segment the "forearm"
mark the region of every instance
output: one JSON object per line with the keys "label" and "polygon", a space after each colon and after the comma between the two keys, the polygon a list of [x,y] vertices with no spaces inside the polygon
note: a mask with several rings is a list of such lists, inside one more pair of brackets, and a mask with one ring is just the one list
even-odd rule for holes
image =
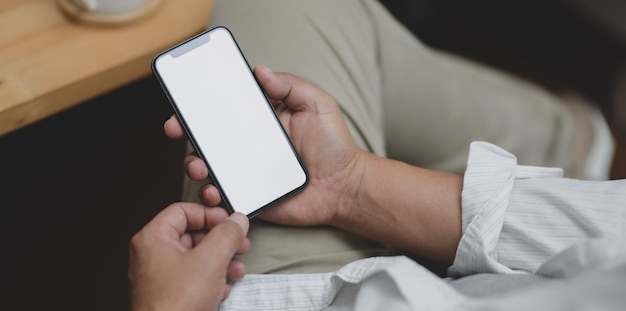
{"label": "forearm", "polygon": [[383,158],[362,151],[358,174],[358,186],[343,203],[333,225],[362,236],[388,244],[413,254],[448,264],[452,264],[461,235],[461,193],[463,180],[461,175],[438,172],[409,165],[398,161]]}

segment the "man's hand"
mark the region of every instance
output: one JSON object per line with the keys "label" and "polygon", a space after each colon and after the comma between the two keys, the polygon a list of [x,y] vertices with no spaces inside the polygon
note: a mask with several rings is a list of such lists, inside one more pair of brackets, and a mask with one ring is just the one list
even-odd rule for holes
{"label": "man's hand", "polygon": [[[331,225],[367,238],[391,245],[406,252],[447,264],[452,264],[461,235],[461,194],[464,176],[419,168],[402,162],[380,157],[357,148],[350,134],[337,103],[330,95],[298,77],[287,73],[275,73],[262,66],[256,66],[255,75],[275,107],[277,114],[308,169],[310,177],[309,186],[301,192],[262,214],[258,217],[277,223],[289,225]],[[208,171],[202,160],[190,154],[185,161],[185,168],[190,179],[201,180],[207,178]],[[172,138],[180,138],[184,136],[180,123],[173,117],[165,123],[165,133]],[[201,192],[200,197],[203,202],[214,205],[220,202],[220,196],[214,186],[207,186]]]}
{"label": "man's hand", "polygon": [[221,301],[227,297],[230,291],[230,282],[241,279],[245,274],[245,265],[232,259],[235,254],[245,253],[250,245],[246,237],[249,225],[247,217],[239,213],[228,216],[224,210],[218,207],[210,208],[194,203],[176,203],[165,209],[131,239],[130,248],[129,278],[131,282],[132,310],[217,310]]}
{"label": "man's hand", "polygon": [[[275,108],[280,120],[302,158],[310,174],[310,183],[307,188],[293,197],[258,216],[273,222],[290,225],[309,225],[332,224],[337,217],[340,207],[354,205],[349,201],[354,199],[362,169],[359,165],[359,159],[362,151],[357,148],[350,134],[339,107],[332,96],[295,75],[284,73],[275,73],[262,66],[257,66],[254,71],[257,78]],[[185,168],[189,177],[194,180],[202,180],[207,178],[208,170],[202,161],[194,155],[189,155],[185,160]],[[166,136],[177,139],[184,137],[184,133],[178,120],[172,116],[165,124]],[[201,190],[201,198],[204,203],[213,205],[219,203],[220,197],[214,186],[210,185]]]}

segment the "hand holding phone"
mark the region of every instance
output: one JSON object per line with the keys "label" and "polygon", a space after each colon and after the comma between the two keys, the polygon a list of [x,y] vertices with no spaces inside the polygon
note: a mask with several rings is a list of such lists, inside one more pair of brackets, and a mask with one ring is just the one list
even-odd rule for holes
{"label": "hand holding phone", "polygon": [[[274,103],[276,112],[291,140],[305,162],[310,175],[314,177],[315,182],[310,184],[295,197],[259,215],[265,220],[276,223],[293,226],[336,225],[339,208],[349,207],[351,203],[347,201],[359,190],[360,173],[365,166],[357,163],[364,156],[359,156],[363,151],[357,147],[351,135],[339,106],[331,95],[319,88],[295,75],[284,72],[273,72],[261,64],[254,67],[254,74],[270,100]],[[204,181],[208,175],[208,168],[199,157],[190,154],[185,161],[185,170],[188,177],[195,181]],[[165,134],[172,139],[182,139],[185,135],[181,124],[176,117],[171,117],[164,125]],[[201,200],[210,206],[218,204],[221,199],[218,191],[214,185],[209,185],[200,191]]]}
{"label": "hand holding phone", "polygon": [[303,189],[308,184],[308,174],[301,160],[279,121],[271,105],[255,79],[244,57],[227,28],[218,27],[196,36],[156,56],[153,62],[153,71],[167,95],[192,144],[209,169],[209,173],[220,193],[225,206],[232,212],[237,211],[252,217],[283,199]]}

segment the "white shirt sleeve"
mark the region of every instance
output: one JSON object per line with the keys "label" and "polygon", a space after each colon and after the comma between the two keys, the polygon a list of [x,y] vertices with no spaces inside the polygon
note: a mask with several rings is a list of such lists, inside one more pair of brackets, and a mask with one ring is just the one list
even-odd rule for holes
{"label": "white shirt sleeve", "polygon": [[533,273],[547,259],[570,246],[590,238],[621,236],[626,233],[626,181],[582,181],[563,178],[561,169],[524,166],[518,165],[515,156],[496,146],[485,142],[473,142],[471,146],[462,195],[462,225],[463,235],[459,244],[454,264],[449,270],[450,274],[465,275],[484,272],[489,273]]}
{"label": "white shirt sleeve", "polygon": [[[403,257],[379,257],[363,259],[349,264],[334,273],[266,275],[249,275],[233,285],[229,298],[222,303],[220,310],[489,310],[566,309],[593,301],[592,310],[603,309],[622,310],[626,299],[622,292],[626,272],[626,180],[597,182],[563,179],[561,169],[519,166],[513,155],[491,144],[479,142],[472,144],[462,194],[463,234],[451,272],[460,276],[483,272],[490,273],[521,273],[534,272],[559,278],[563,281],[543,286],[522,288],[496,299],[489,296],[467,296],[456,290],[445,280],[438,277],[409,258]],[[606,239],[588,239],[601,236]]]}

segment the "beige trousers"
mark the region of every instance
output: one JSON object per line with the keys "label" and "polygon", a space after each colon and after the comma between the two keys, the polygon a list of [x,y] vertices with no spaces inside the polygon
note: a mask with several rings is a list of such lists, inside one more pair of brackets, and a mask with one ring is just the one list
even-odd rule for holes
{"label": "beige trousers", "polygon": [[[426,47],[402,26],[377,2],[370,0],[267,0],[263,1],[217,0],[210,26],[223,25],[231,30],[251,66],[262,63],[275,71],[285,71],[297,74],[333,95],[341,107],[354,138],[361,148],[418,166],[459,173],[464,172],[470,141],[483,140],[496,144],[517,155],[520,164],[564,167],[567,173],[578,165],[573,159],[574,125],[570,110],[556,97],[534,85],[493,69]],[[251,251],[240,259],[246,263],[250,273],[296,273],[333,271],[351,261],[371,256],[389,254],[393,251],[382,245],[330,227],[297,228],[274,225],[258,220],[253,220],[249,236],[252,243]],[[197,201],[197,193],[202,183],[184,182],[184,201]]]}

